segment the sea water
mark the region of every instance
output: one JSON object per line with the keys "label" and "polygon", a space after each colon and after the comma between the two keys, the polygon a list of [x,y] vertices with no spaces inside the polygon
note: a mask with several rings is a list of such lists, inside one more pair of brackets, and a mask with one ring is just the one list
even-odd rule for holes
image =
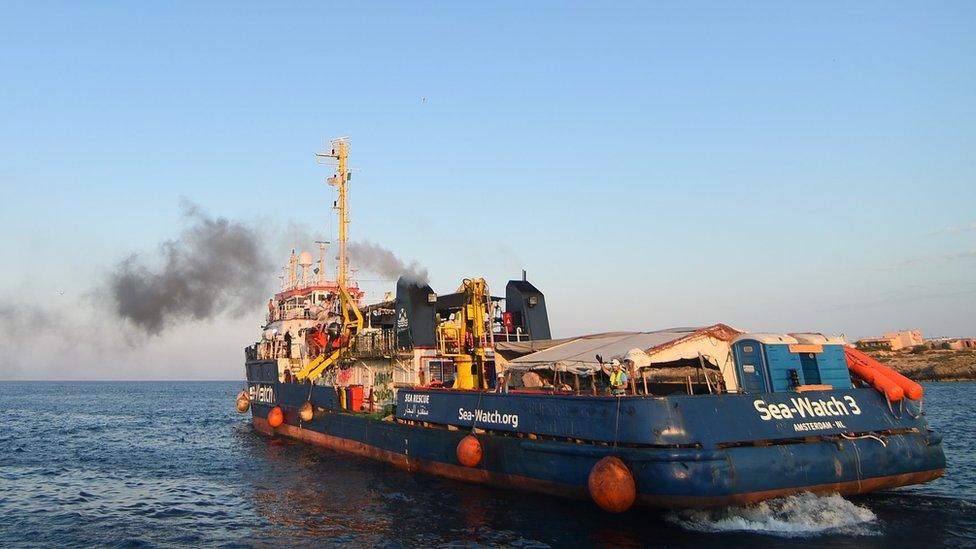
{"label": "sea water", "polygon": [[0,546],[165,546],[338,545],[394,547],[468,546],[554,547],[575,546],[756,546],[782,546],[919,547],[976,545],[976,420],[971,399],[976,383],[926,383],[926,412],[931,425],[943,435],[948,464],[946,476],[929,484],[857,497],[797,495],[748,506],[699,511],[661,511],[638,509],[614,517],[589,504],[522,492],[475,486],[401,471],[383,464],[253,432],[247,415],[234,412],[234,400],[241,382],[0,382]]}

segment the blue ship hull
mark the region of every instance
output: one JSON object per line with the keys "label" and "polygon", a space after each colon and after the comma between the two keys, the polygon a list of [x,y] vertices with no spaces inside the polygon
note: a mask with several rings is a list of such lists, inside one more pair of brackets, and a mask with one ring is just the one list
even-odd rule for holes
{"label": "blue ship hull", "polygon": [[[855,494],[929,481],[942,475],[946,464],[939,435],[929,430],[923,416],[909,407],[891,407],[874,389],[852,389],[802,393],[735,394],[655,397],[597,397],[537,394],[499,394],[433,389],[403,389],[398,392],[395,418],[378,419],[364,414],[341,411],[335,388],[283,383],[251,382],[253,425],[264,433],[291,437],[322,446],[392,463],[404,469],[514,489],[525,489],[567,497],[588,498],[588,478],[598,460],[615,455],[627,465],[637,486],[637,505],[675,508],[702,507],[748,503],[798,492]],[[457,449],[460,440],[474,432],[484,455],[474,468],[460,464]],[[284,411],[284,424],[272,429],[265,418],[275,404]],[[309,399],[316,410],[315,419],[302,423],[297,411]]]}

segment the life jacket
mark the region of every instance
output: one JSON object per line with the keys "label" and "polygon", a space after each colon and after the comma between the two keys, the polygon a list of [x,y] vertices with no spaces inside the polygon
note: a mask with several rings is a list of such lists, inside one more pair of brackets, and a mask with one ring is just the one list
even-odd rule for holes
{"label": "life jacket", "polygon": [[610,376],[610,382],[611,386],[617,386],[622,385],[625,374],[626,376],[625,371],[621,370],[617,372],[611,371]]}

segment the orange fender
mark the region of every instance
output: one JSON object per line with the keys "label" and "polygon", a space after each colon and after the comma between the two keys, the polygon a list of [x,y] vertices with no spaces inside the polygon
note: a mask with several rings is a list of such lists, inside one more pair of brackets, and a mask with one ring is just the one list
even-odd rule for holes
{"label": "orange fender", "polygon": [[268,412],[267,419],[268,424],[273,428],[276,428],[282,424],[284,419],[282,410],[279,406],[275,406]]}
{"label": "orange fender", "polygon": [[631,507],[637,498],[636,486],[633,476],[625,463],[615,456],[607,456],[598,461],[592,468],[588,478],[588,489],[591,497],[596,504],[605,511],[612,513],[622,513]]}
{"label": "orange fender", "polygon": [[483,455],[483,450],[480,441],[473,435],[466,435],[458,444],[456,450],[457,459],[463,465],[467,467],[476,467],[480,462]]}
{"label": "orange fender", "polygon": [[241,391],[236,399],[236,408],[239,413],[244,413],[248,411],[250,407],[250,399],[248,393],[245,391]]}

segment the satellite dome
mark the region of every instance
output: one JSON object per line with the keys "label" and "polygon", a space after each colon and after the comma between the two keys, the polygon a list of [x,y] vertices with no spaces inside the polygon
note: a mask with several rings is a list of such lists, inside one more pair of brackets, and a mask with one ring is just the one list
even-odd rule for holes
{"label": "satellite dome", "polygon": [[313,262],[311,253],[307,251],[303,251],[299,256],[299,265],[306,267],[311,266]]}

